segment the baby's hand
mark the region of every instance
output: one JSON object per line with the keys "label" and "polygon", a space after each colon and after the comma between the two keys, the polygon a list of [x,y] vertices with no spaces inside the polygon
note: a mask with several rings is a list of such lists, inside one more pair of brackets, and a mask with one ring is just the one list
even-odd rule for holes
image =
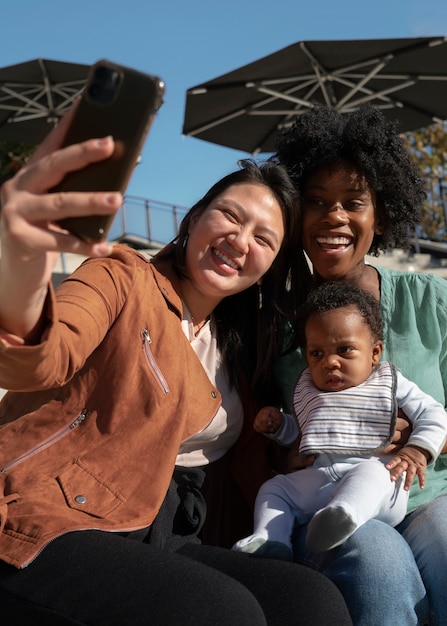
{"label": "baby's hand", "polygon": [[405,471],[406,473],[404,488],[407,492],[410,488],[414,478],[417,474],[419,482],[419,485],[422,490],[425,486],[425,471],[428,459],[430,458],[429,452],[421,448],[410,445],[406,445],[401,449],[397,455],[387,463],[386,467],[390,472],[391,481],[396,481]]}
{"label": "baby's hand", "polygon": [[253,426],[255,431],[264,434],[271,434],[276,432],[280,427],[282,423],[283,417],[281,411],[274,407],[268,406],[261,409],[256,416],[254,422]]}

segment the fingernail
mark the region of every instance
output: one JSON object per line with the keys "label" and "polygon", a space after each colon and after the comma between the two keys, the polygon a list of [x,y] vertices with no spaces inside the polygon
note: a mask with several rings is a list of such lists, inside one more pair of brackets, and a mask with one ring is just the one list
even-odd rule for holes
{"label": "fingernail", "polygon": [[110,136],[109,134],[108,136],[101,138],[96,141],[97,146],[102,147],[108,144],[112,138],[111,134]]}
{"label": "fingernail", "polygon": [[99,256],[108,256],[112,253],[113,249],[112,245],[106,242],[100,242],[102,243],[95,244],[92,249],[93,249],[93,253],[98,255]]}
{"label": "fingernail", "polygon": [[110,205],[115,207],[117,204],[122,202],[122,197],[121,193],[117,192],[115,193],[110,193],[105,196],[105,202]]}

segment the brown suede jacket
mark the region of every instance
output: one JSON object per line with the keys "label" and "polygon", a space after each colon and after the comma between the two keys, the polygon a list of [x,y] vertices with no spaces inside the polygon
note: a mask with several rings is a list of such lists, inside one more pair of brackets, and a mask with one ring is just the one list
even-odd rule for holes
{"label": "brown suede jacket", "polygon": [[[211,383],[181,328],[182,305],[178,290],[178,280],[169,261],[150,261],[126,246],[116,246],[112,257],[87,261],[54,292],[50,289],[46,310],[47,326],[38,345],[21,345],[5,333],[0,334],[0,386],[9,390],[0,405],[0,559],[18,567],[26,567],[53,538],[72,530],[99,529],[110,531],[129,531],[150,525],[158,511],[168,488],[180,442],[202,429],[211,421],[220,404],[220,393]],[[241,478],[240,490],[251,506],[259,484],[269,476],[268,461],[264,456],[265,440],[252,430],[253,405],[247,401],[249,416],[238,444],[240,452],[235,459],[233,472]]]}

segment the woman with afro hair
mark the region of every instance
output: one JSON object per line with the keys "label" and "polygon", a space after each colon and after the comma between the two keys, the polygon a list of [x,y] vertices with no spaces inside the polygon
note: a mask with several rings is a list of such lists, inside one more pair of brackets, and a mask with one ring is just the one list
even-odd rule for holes
{"label": "woman with afro hair", "polygon": [[[400,372],[445,406],[447,394],[447,281],[433,275],[401,272],[367,264],[366,254],[377,256],[388,249],[409,247],[409,240],[420,220],[420,212],[425,196],[423,183],[398,133],[396,124],[387,121],[378,109],[365,105],[348,115],[318,106],[299,116],[291,127],[282,132],[274,158],[286,166],[302,196],[302,245],[311,262],[314,285],[333,280],[348,281],[370,292],[379,300],[384,324],[384,360],[394,361]],[[296,529],[294,540],[295,560],[312,564],[333,580],[342,591],[356,625],[386,626],[426,624],[447,625],[447,445],[436,462],[427,472],[426,487],[422,490],[413,482],[406,518],[395,529],[377,520],[370,520],[341,546],[318,555],[311,553],[305,546],[306,527]],[[294,384],[299,373],[305,367],[304,355],[297,349],[281,360],[277,373],[284,392],[284,408],[289,409]],[[401,421],[392,449],[408,440],[408,430]],[[300,460],[292,456],[292,469],[300,468]]]}

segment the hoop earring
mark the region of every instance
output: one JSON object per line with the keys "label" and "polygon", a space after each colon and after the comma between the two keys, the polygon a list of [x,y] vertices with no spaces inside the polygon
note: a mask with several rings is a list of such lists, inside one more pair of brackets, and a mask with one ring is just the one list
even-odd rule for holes
{"label": "hoop earring", "polygon": [[187,233],[184,238],[182,244],[182,248],[185,249],[186,249],[187,244],[189,237],[189,233]]}
{"label": "hoop earring", "polygon": [[262,288],[261,284],[258,283],[258,310],[261,310],[263,306],[263,299]]}

